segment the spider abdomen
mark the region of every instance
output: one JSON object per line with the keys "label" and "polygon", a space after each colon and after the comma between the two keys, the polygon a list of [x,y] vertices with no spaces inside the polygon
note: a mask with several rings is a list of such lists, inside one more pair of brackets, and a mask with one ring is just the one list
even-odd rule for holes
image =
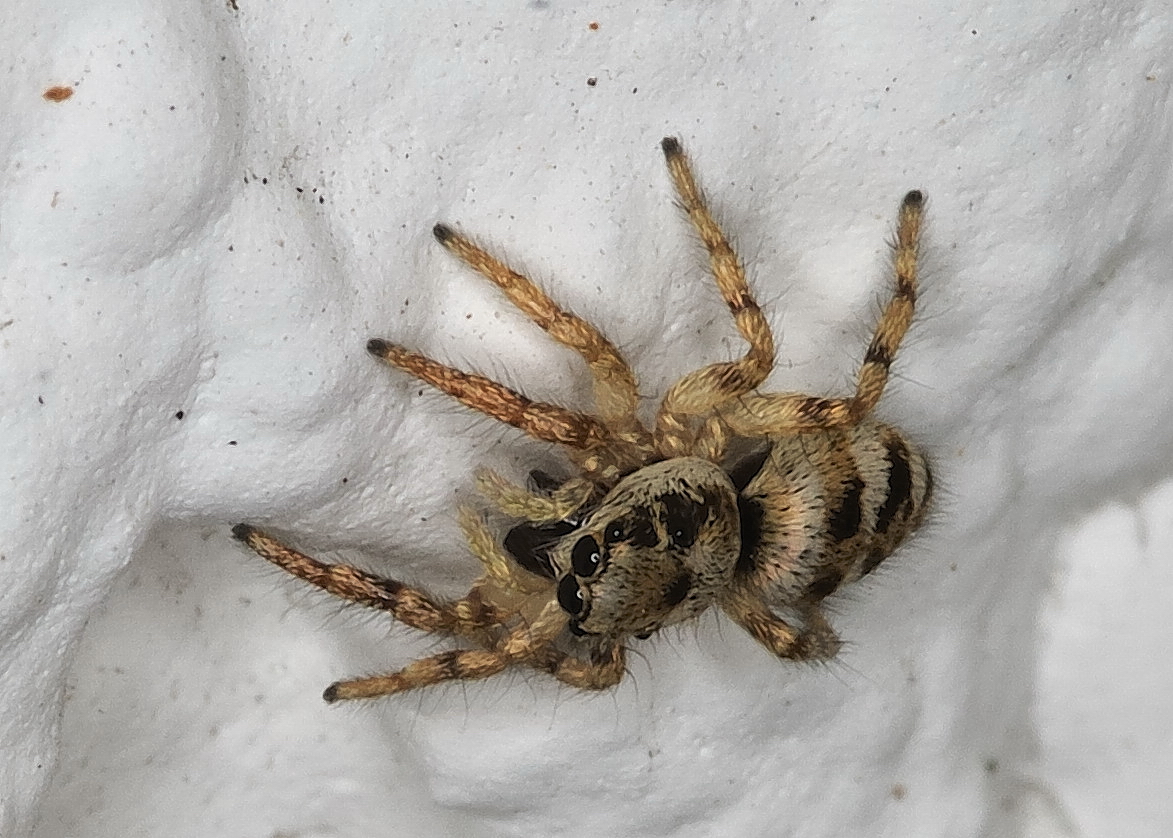
{"label": "spider abdomen", "polygon": [[932,480],[926,457],[896,429],[868,419],[856,426],[773,438],[770,457],[741,493],[743,516],[748,508],[756,519],[755,543],[744,545],[738,580],[771,602],[800,606],[818,603],[842,584],[864,577],[889,555],[921,524],[931,496]]}

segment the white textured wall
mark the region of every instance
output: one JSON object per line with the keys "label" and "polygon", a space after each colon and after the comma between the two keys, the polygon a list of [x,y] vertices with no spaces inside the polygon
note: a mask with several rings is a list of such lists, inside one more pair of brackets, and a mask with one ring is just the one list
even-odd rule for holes
{"label": "white textured wall", "polygon": [[[1170,91],[1173,36],[1166,2],[935,5],[907,2],[596,3],[288,2],[23,2],[3,13],[0,140],[0,835],[60,836],[697,835],[829,836],[1160,836],[1172,832],[1173,731],[1168,720],[1173,484],[1173,207]],[[683,371],[742,351],[671,194],[657,144],[667,133],[682,137],[781,337],[776,388],[842,393],[849,386],[888,276],[885,246],[902,193],[917,186],[931,196],[923,307],[881,411],[933,450],[943,490],[935,519],[914,546],[832,602],[848,649],[829,667],[777,663],[731,623],[711,618],[634,646],[630,679],[609,694],[583,695],[526,672],[365,704],[329,708],[319,694],[332,679],[394,668],[445,645],[303,589],[230,541],[229,525],[246,519],[297,537],[299,545],[454,594],[474,573],[453,518],[477,462],[519,475],[554,455],[421,389],[365,355],[368,337],[388,337],[566,404],[583,403],[584,371],[429,238],[441,218],[494,244],[626,348],[651,399]],[[52,84],[75,88],[64,103],[41,98]]]}

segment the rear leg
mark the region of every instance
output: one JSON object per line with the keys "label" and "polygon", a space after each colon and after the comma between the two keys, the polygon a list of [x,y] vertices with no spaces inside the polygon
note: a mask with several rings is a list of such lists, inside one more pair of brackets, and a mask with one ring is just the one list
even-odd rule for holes
{"label": "rear leg", "polygon": [[858,375],[856,392],[852,406],[852,417],[857,421],[868,414],[879,401],[888,380],[890,366],[911,323],[914,313],[918,290],[918,264],[919,244],[924,208],[924,200],[921,191],[913,190],[904,197],[899,211],[897,233],[894,249],[894,264],[896,287],[880,318]]}
{"label": "rear leg", "polygon": [[746,436],[771,435],[856,424],[872,411],[882,395],[889,377],[891,365],[913,318],[918,290],[918,253],[924,201],[920,191],[912,191],[905,196],[899,210],[897,234],[894,250],[895,288],[878,321],[859,372],[854,396],[846,399],[825,398],[799,394],[748,394],[719,408],[721,417],[735,434]]}

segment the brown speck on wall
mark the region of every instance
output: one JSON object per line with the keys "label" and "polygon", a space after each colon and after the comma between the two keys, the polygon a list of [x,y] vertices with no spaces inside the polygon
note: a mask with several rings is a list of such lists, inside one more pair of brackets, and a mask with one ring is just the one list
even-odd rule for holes
{"label": "brown speck on wall", "polygon": [[74,89],[69,86],[53,86],[44,91],[43,98],[48,101],[55,102],[62,102],[70,98],[74,94]]}

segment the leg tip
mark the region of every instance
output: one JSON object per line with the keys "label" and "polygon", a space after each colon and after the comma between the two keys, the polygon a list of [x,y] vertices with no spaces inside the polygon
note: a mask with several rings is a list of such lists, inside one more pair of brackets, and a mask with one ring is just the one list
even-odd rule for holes
{"label": "leg tip", "polygon": [[432,231],[433,235],[437,241],[446,246],[457,236],[451,228],[444,224],[439,223],[434,226]]}
{"label": "leg tip", "polygon": [[336,682],[327,687],[322,696],[324,701],[331,704],[339,700],[339,690],[340,684]]}
{"label": "leg tip", "polygon": [[385,340],[377,338],[373,338],[368,341],[366,347],[367,351],[374,356],[381,358],[385,357],[390,344]]}
{"label": "leg tip", "polygon": [[924,197],[920,190],[912,190],[906,194],[903,200],[902,205],[909,208],[919,208],[923,205]]}
{"label": "leg tip", "polygon": [[234,538],[243,542],[246,542],[256,530],[254,528],[246,524],[241,523],[236,525],[232,529],[232,534]]}
{"label": "leg tip", "polygon": [[661,147],[666,157],[672,157],[682,154],[682,147],[680,141],[674,137],[664,137],[661,142]]}

